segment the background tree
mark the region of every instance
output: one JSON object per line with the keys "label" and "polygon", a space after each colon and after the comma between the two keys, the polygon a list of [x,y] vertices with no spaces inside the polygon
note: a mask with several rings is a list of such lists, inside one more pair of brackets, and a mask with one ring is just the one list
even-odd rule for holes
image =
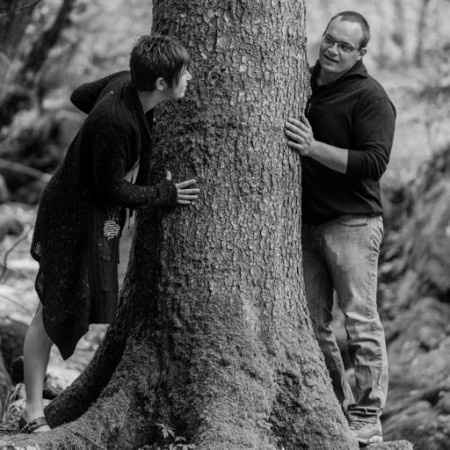
{"label": "background tree", "polygon": [[[41,33],[37,25],[38,19],[33,18],[33,10],[40,0],[14,0],[8,8],[0,6],[0,60],[4,60],[0,66],[0,127],[10,124],[17,112],[28,108],[36,102],[39,109],[46,86],[40,82],[40,72],[50,53],[59,40],[63,31],[70,23],[69,17],[75,6],[76,0],[63,0],[57,5],[54,20]],[[34,26],[33,38],[23,46],[25,32],[30,24]],[[52,17],[47,11],[41,15]]]}
{"label": "background tree", "polygon": [[402,0],[394,0],[393,4],[395,21],[396,25],[392,33],[392,40],[400,47],[401,51],[401,60],[406,61],[406,29],[405,12],[405,8]]}
{"label": "background tree", "polygon": [[[283,142],[282,124],[287,115],[301,115],[307,86],[304,29],[305,11],[303,3],[296,0],[274,3],[268,0],[215,2],[175,0],[154,2],[154,31],[179,36],[193,56],[194,86],[185,102],[159,111],[151,171],[153,180],[169,166],[177,178],[196,176],[203,189],[203,199],[196,208],[175,211],[163,218],[155,211],[146,211],[139,216],[131,264],[122,295],[119,314],[94,359],[77,381],[46,410],[53,427],[72,420],[44,436],[31,436],[41,448],[133,448],[158,439],[158,423],[170,426],[200,449],[278,448],[301,449],[353,449],[344,417],[335,398],[308,318],[302,278],[300,233],[301,225],[300,159]],[[22,446],[29,441],[17,437],[16,442]]]}
{"label": "background tree", "polygon": [[13,2],[15,9],[9,8],[0,17],[7,25],[0,37],[0,43],[6,63],[2,66],[3,74],[0,79],[0,176],[13,200],[36,202],[45,183],[46,173],[51,173],[60,161],[62,153],[59,147],[64,138],[61,124],[64,113],[59,107],[49,111],[43,107],[44,98],[48,96],[49,91],[55,90],[65,77],[60,72],[72,55],[77,43],[68,46],[68,35],[64,33],[69,28],[77,0],[47,0],[41,3],[21,0]]}
{"label": "background tree", "polygon": [[418,67],[422,67],[423,63],[424,44],[426,27],[427,24],[428,12],[430,4],[430,0],[421,0],[420,13],[419,11],[417,26],[417,43],[414,56],[414,62]]}
{"label": "background tree", "polygon": [[32,14],[34,8],[40,0],[0,0],[0,86],[2,85],[10,67],[11,60],[15,51],[20,44],[26,27],[31,20]]}
{"label": "background tree", "polygon": [[23,38],[25,30],[31,21],[34,8],[38,4],[40,0],[14,0],[10,1],[2,0],[0,3],[0,129],[3,124],[10,121],[10,117],[16,113],[18,105],[22,105],[27,104],[26,99],[27,95],[21,90],[11,93],[9,89],[9,80],[12,76],[13,63],[16,53],[19,48]]}
{"label": "background tree", "polygon": [[57,43],[63,31],[70,23],[70,16],[76,4],[76,0],[63,0],[52,23],[33,43],[17,75],[18,82],[24,85],[35,86],[36,82],[36,75],[47,60],[50,52]]}

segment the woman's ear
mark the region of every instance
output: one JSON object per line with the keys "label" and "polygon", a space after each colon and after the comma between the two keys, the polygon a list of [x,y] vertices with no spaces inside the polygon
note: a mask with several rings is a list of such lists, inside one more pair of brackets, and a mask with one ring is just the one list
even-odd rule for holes
{"label": "woman's ear", "polygon": [[155,86],[156,90],[163,92],[168,89],[168,85],[167,83],[163,77],[159,77],[156,79]]}

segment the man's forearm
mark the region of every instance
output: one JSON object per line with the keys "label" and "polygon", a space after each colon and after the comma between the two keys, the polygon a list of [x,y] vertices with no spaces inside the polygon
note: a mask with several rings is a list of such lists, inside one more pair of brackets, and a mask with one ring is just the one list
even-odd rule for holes
{"label": "man's forearm", "polygon": [[314,140],[310,147],[309,151],[307,155],[311,158],[325,166],[337,172],[345,174],[347,170],[348,158],[348,150],[330,145],[319,141]]}
{"label": "man's forearm", "polygon": [[285,134],[288,139],[288,146],[294,150],[300,153],[300,155],[309,157],[329,168],[340,173],[345,174],[347,171],[349,155],[349,150],[333,146],[314,139],[312,128],[308,121],[305,119],[301,121],[294,118],[289,118],[285,124]]}

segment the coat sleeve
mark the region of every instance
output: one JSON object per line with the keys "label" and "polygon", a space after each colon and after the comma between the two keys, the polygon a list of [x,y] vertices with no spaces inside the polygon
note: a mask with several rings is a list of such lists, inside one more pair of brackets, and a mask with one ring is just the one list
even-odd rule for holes
{"label": "coat sleeve", "polygon": [[355,149],[350,149],[349,152],[347,168],[347,175],[354,178],[370,178],[375,180],[379,180],[386,169],[390,156],[394,133],[395,123],[395,108],[387,97],[382,97],[378,98],[369,98],[359,104],[356,108],[354,113],[353,126],[354,131],[353,136],[354,145]]}
{"label": "coat sleeve", "polygon": [[89,113],[92,109],[99,98],[100,95],[103,90],[108,84],[109,82],[118,77],[127,73],[126,71],[123,71],[112,74],[108,76],[92,82],[85,83],[76,88],[71,95],[70,99],[73,104],[80,110],[85,113]]}
{"label": "coat sleeve", "polygon": [[96,133],[92,140],[92,183],[95,195],[99,199],[103,199],[110,203],[131,208],[147,206],[164,207],[172,207],[176,205],[177,195],[176,185],[172,181],[164,180],[156,185],[142,186],[133,184],[124,179],[126,172],[126,165],[129,143],[125,136],[119,134],[110,129],[109,133],[104,130]]}

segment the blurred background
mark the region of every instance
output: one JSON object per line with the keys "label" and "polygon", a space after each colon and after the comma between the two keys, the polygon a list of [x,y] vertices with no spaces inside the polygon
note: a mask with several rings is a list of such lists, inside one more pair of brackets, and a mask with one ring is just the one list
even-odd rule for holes
{"label": "blurred background", "polygon": [[418,166],[435,151],[448,144],[450,136],[450,110],[448,103],[450,84],[450,27],[448,21],[450,14],[450,0],[380,0],[376,1],[364,0],[321,0],[314,2],[307,2],[307,32],[309,44],[309,60],[312,64],[317,56],[321,36],[331,16],[340,11],[347,10],[356,10],[366,17],[371,27],[372,36],[364,61],[370,73],[383,84],[397,107],[398,116],[395,140],[389,174],[407,180],[413,177]]}
{"label": "blurred background", "polygon": [[[391,385],[388,403],[383,419],[387,439],[408,438],[419,449],[450,449],[450,70],[450,0],[306,0],[309,63],[314,64],[322,33],[330,17],[339,11],[353,9],[365,15],[373,30],[365,61],[370,73],[381,82],[397,107],[397,127],[390,165],[382,180],[386,229],[380,265],[379,303],[385,325],[391,368]],[[39,195],[84,118],[69,102],[70,93],[79,84],[127,67],[129,51],[138,36],[150,31],[152,16],[150,0],[0,0],[0,356],[0,414],[6,422],[11,418],[2,399],[11,387],[12,362],[21,352],[21,338],[38,302],[33,287],[36,265],[29,255],[30,240]],[[104,332],[103,327],[95,327],[81,340],[74,356],[63,364],[57,353],[53,353],[49,370],[49,383],[57,390],[67,385],[83,368],[94,352]],[[122,274],[125,268],[130,238],[129,232],[123,239]],[[340,317],[336,322],[336,333],[345,341]]]}

